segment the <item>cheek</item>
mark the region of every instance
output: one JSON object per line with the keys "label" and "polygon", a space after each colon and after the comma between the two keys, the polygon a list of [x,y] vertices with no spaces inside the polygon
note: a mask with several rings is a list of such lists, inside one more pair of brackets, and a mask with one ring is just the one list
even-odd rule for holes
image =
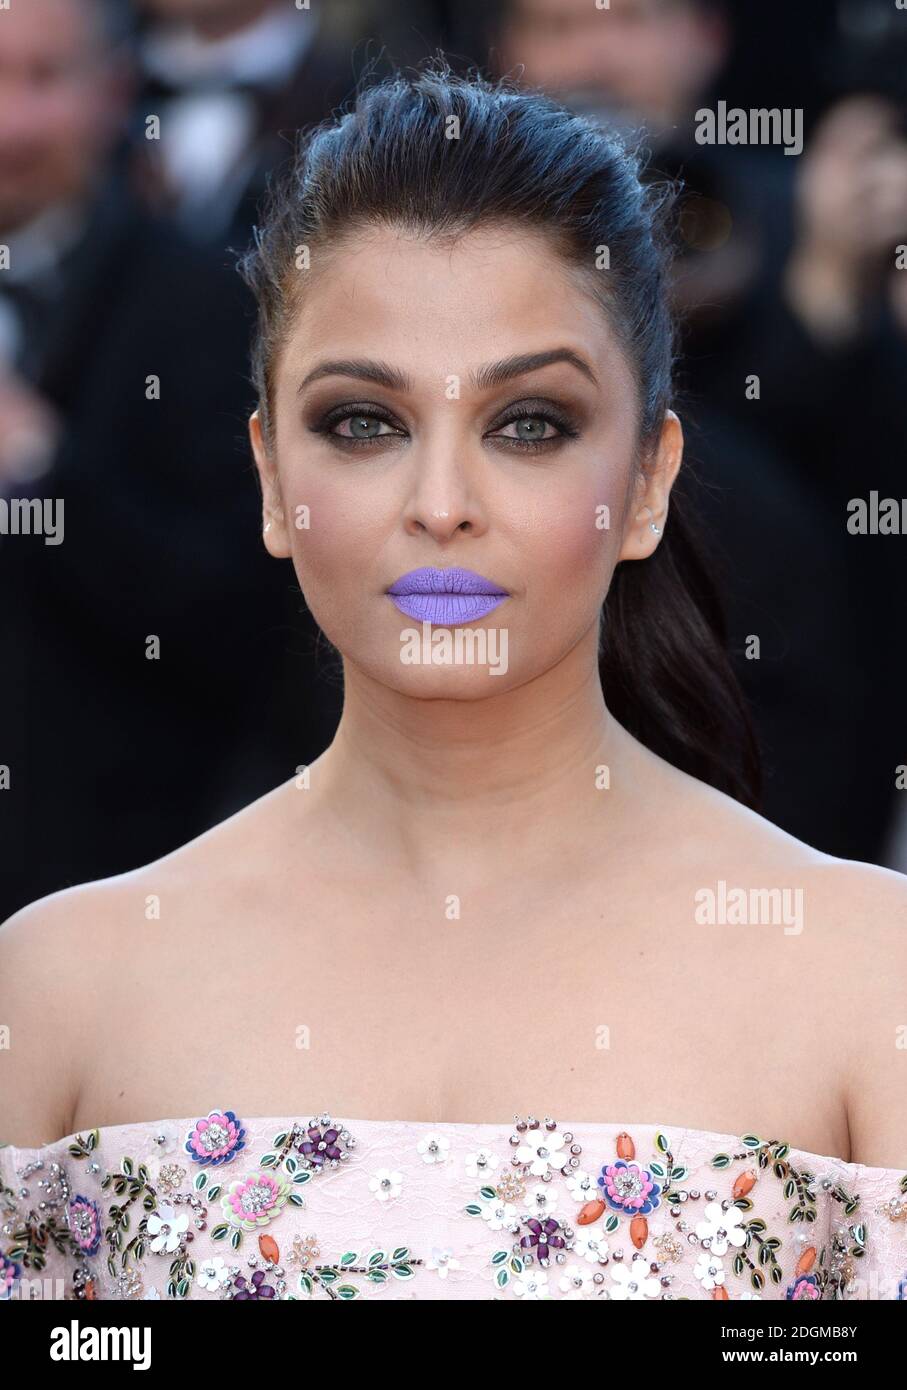
{"label": "cheek", "polygon": [[363,575],[369,571],[371,558],[380,543],[380,529],[374,508],[364,504],[360,490],[351,483],[298,469],[282,480],[282,493],[294,567],[307,601],[324,609],[339,608],[344,596],[354,591],[361,596]]}
{"label": "cheek", "polygon": [[597,476],[579,479],[569,489],[563,487],[554,501],[546,506],[533,529],[535,556],[528,570],[530,591],[539,592],[556,586],[559,594],[545,593],[546,600],[557,600],[561,606],[597,608],[603,601],[619,551],[625,484],[624,477],[602,473]]}

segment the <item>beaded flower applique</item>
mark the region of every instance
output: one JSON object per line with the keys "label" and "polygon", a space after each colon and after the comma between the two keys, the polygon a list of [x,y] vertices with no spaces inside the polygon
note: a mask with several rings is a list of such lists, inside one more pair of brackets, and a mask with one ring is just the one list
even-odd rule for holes
{"label": "beaded flower applique", "polygon": [[[784,1277],[778,1256],[783,1241],[756,1212],[751,1194],[767,1169],[782,1185],[790,1223],[808,1226],[816,1220],[816,1175],[791,1163],[789,1145],[745,1134],[740,1152],[715,1154],[710,1163],[717,1172],[746,1162],[723,1199],[716,1188],[689,1187],[687,1167],[676,1161],[667,1135],[655,1133],[655,1154],[644,1163],[637,1161],[635,1142],[625,1130],[617,1135],[615,1158],[604,1162],[595,1176],[581,1169],[582,1148],[571,1132],[561,1132],[554,1120],[519,1119],[510,1138],[511,1166],[496,1183],[486,1183],[465,1211],[513,1238],[509,1246],[495,1249],[490,1257],[497,1287],[531,1299],[547,1299],[555,1293],[550,1271],[555,1266],[557,1290],[569,1297],[597,1296],[617,1299],[673,1298],[674,1270],[690,1251],[695,1252],[694,1277],[711,1299],[729,1300],[728,1273],[749,1284],[736,1297],[759,1298],[768,1281],[780,1285]],[[821,1181],[826,1196],[841,1206],[842,1222],[819,1250],[805,1231],[797,1234],[798,1258],[786,1299],[844,1298],[867,1246],[864,1225],[850,1221],[861,1201],[829,1178]],[[564,1194],[579,1206],[570,1216],[561,1211]],[[698,1220],[688,1217],[688,1204],[693,1204]],[[533,1179],[542,1186],[527,1190]],[[629,1247],[616,1243],[625,1236]]]}

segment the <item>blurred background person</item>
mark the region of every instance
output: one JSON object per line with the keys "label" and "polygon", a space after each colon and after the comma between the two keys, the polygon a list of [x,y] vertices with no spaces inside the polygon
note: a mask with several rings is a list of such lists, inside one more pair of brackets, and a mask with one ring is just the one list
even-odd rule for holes
{"label": "blurred background person", "polygon": [[39,893],[131,867],[211,825],[321,750],[333,724],[318,729],[318,701],[308,704],[311,653],[297,588],[259,546],[259,500],[242,434],[250,406],[247,299],[229,256],[198,250],[139,208],[122,179],[111,176],[111,157],[125,118],[130,73],[117,24],[124,10],[93,0],[32,0],[0,16],[0,243],[8,249],[8,269],[0,271],[2,489],[7,499],[33,497],[63,504],[63,543],[47,545],[39,535],[0,535],[0,763],[10,769],[10,788],[2,793],[2,915]]}
{"label": "blurred background person", "polygon": [[[135,176],[154,205],[172,210],[185,230],[198,239],[246,242],[269,169],[289,154],[291,138],[299,128],[322,119],[352,89],[353,73],[349,42],[344,42],[343,6],[326,6],[316,0],[299,9],[289,0],[140,0],[139,15],[142,25],[137,51],[141,82],[134,110]],[[161,120],[160,140],[147,138],[149,116]]]}
{"label": "blurred background person", "polygon": [[[725,575],[730,638],[740,678],[753,704],[765,763],[765,813],[791,832],[831,853],[870,859],[885,857],[896,808],[894,767],[905,755],[899,700],[907,673],[890,648],[889,617],[877,601],[880,592],[903,597],[904,569],[891,573],[896,551],[872,543],[859,555],[846,527],[846,499],[871,487],[904,489],[899,462],[901,430],[894,403],[905,398],[903,333],[878,308],[878,278],[900,290],[904,282],[893,273],[893,248],[907,233],[904,148],[898,132],[903,71],[888,63],[890,96],[853,98],[818,120],[817,110],[839,87],[861,83],[883,36],[877,26],[857,35],[847,30],[848,8],[842,6],[837,28],[818,27],[802,51],[836,58],[833,83],[822,86],[806,62],[793,74],[767,75],[765,44],[748,49],[749,81],[734,38],[739,12],[717,0],[613,0],[605,10],[578,0],[504,0],[488,36],[496,67],[638,137],[651,155],[651,173],[680,181],[674,296],[682,317],[679,370],[692,481]],[[791,159],[777,146],[698,144],[696,113],[721,99],[731,106],[789,101],[812,127],[804,155]],[[763,31],[775,34],[782,17],[768,10]],[[866,404],[878,373],[873,409]],[[797,20],[783,15],[785,35]]]}

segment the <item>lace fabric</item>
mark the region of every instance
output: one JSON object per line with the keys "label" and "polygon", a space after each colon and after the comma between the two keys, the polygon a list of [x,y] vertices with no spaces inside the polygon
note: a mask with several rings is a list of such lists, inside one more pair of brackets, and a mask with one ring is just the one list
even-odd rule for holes
{"label": "lace fabric", "polygon": [[778,1140],[644,1124],[556,1124],[529,1118],[510,1125],[335,1119],[330,1116],[244,1119],[228,1109],[201,1116],[112,1126],[71,1135],[39,1148],[0,1147],[0,1298],[297,1300],[302,1298],[547,1299],[907,1299],[907,1173],[799,1151]]}

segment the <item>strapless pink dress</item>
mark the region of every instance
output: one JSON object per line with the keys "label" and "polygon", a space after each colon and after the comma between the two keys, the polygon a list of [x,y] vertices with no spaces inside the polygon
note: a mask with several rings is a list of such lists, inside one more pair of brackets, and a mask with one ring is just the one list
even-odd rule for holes
{"label": "strapless pink dress", "polygon": [[360,1120],[338,1116],[250,1119],[225,1108],[200,1116],[103,1127],[35,1148],[0,1147],[0,1298],[109,1299],[647,1299],[907,1299],[907,1173],[794,1150],[775,1136],[731,1135],[649,1124],[563,1123],[535,1119],[485,1124]]}

